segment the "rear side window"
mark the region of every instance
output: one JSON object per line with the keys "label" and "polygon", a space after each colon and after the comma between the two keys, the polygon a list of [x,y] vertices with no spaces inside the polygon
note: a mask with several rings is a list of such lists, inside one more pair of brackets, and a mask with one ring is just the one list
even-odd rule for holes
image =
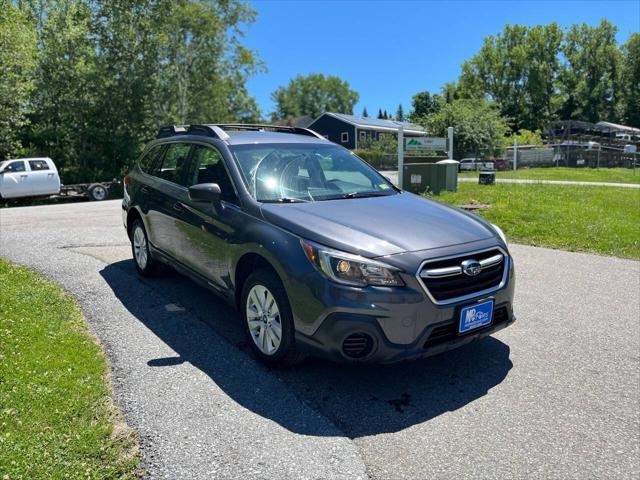
{"label": "rear side window", "polygon": [[191,169],[189,175],[189,181],[187,186],[204,183],[214,183],[218,184],[221,190],[221,199],[228,202],[237,203],[237,197],[231,180],[224,165],[224,161],[220,153],[214,148],[201,145],[194,145],[194,149],[192,154]]}
{"label": "rear side window", "polygon": [[179,185],[187,186],[186,171],[188,167],[187,163],[191,146],[189,143],[173,143],[168,145],[161,164],[155,174],[155,176]]}
{"label": "rear side window", "polygon": [[49,166],[46,161],[42,160],[30,160],[29,163],[30,167],[32,171],[47,170],[49,170]]}
{"label": "rear side window", "polygon": [[15,161],[10,163],[5,167],[3,171],[6,172],[21,172],[26,171],[25,161]]}
{"label": "rear side window", "polygon": [[151,175],[155,175],[156,173],[154,169],[159,166],[159,162],[165,147],[165,145],[156,145],[150,149],[147,153],[143,155],[139,161],[139,165],[142,171]]}

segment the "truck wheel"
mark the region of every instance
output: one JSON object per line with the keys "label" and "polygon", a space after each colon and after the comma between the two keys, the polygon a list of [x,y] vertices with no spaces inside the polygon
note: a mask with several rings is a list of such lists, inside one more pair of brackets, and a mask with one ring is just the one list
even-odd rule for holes
{"label": "truck wheel", "polygon": [[256,357],[265,364],[276,367],[293,365],[301,362],[306,356],[295,349],[293,319],[287,295],[282,283],[275,273],[267,269],[261,269],[252,273],[243,285],[240,308],[245,332],[249,344]]}
{"label": "truck wheel", "polygon": [[93,184],[88,187],[87,194],[90,200],[95,201],[100,201],[105,200],[108,196],[108,192],[107,188],[103,185],[99,184]]}

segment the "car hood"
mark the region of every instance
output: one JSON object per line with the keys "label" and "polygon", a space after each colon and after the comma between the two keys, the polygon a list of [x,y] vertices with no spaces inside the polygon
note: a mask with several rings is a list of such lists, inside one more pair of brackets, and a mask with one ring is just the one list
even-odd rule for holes
{"label": "car hood", "polygon": [[396,195],[377,197],[333,200],[303,203],[273,204],[263,204],[261,209],[265,219],[278,226],[306,239],[341,250],[369,257],[392,255],[405,252],[432,249],[478,241],[495,236],[487,223],[474,215],[409,193],[404,192]]}

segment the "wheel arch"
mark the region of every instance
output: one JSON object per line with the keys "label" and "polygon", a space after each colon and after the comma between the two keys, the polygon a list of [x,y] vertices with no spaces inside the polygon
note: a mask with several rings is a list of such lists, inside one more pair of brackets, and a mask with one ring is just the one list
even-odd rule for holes
{"label": "wheel arch", "polygon": [[131,239],[131,231],[133,223],[137,219],[141,220],[144,226],[148,236],[148,230],[145,223],[142,215],[136,207],[133,207],[128,210],[126,220],[126,225],[127,235],[130,241]]}
{"label": "wheel arch", "polygon": [[251,273],[259,269],[267,269],[273,272],[284,285],[283,279],[278,270],[267,258],[259,253],[252,251],[250,251],[243,254],[236,263],[234,271],[235,306],[239,309],[244,285]]}

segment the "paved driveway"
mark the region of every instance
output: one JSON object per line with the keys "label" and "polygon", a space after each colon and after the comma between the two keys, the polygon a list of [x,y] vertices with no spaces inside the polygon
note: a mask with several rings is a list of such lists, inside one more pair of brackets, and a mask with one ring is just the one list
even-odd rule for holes
{"label": "paved driveway", "polygon": [[53,277],[77,297],[94,331],[105,346],[112,367],[115,396],[129,423],[140,432],[145,467],[151,478],[407,478],[639,478],[640,330],[640,266],[638,262],[514,245],[518,281],[515,325],[489,338],[433,358],[405,365],[347,367],[312,360],[293,370],[271,372],[254,361],[245,345],[236,313],[206,291],[176,274],[159,279],[142,280],[136,276],[120,217],[119,201],[0,209],[0,255]]}

